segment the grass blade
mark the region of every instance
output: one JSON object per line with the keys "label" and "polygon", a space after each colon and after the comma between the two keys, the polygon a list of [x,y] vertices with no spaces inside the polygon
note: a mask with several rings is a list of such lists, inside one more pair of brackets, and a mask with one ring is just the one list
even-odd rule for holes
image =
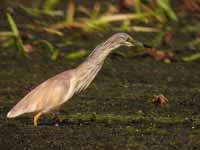
{"label": "grass blade", "polygon": [[183,58],[184,61],[187,62],[196,61],[194,60],[200,59],[200,53],[196,53],[198,54],[194,54],[190,56],[184,57]]}
{"label": "grass blade", "polygon": [[5,14],[7,15],[7,18],[12,31],[14,36],[17,37],[19,37],[19,31],[15,22],[12,17],[10,13]]}

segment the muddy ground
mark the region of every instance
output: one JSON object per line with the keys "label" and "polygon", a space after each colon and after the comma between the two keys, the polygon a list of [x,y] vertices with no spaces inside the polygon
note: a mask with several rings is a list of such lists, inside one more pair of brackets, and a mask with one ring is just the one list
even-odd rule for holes
{"label": "muddy ground", "polygon": [[[200,61],[184,62],[181,58],[197,52],[188,48],[188,43],[197,35],[186,33],[180,35],[175,33],[169,45],[159,45],[158,49],[165,50],[169,50],[175,53],[176,61],[169,64],[154,59],[146,55],[141,54],[133,48],[121,48],[109,56],[105,63],[103,68],[94,81],[87,90],[75,96],[61,108],[60,114],[63,121],[58,127],[54,125],[51,119],[51,114],[45,115],[40,118],[38,127],[33,127],[32,114],[24,115],[14,119],[7,119],[6,114],[21,98],[37,85],[50,77],[67,69],[73,68],[82,62],[86,58],[68,59],[61,55],[82,49],[91,50],[99,43],[103,41],[113,33],[79,33],[78,30],[64,31],[64,37],[51,36],[47,34],[43,33],[37,36],[34,32],[22,27],[27,26],[26,21],[31,24],[32,18],[15,13],[14,17],[18,25],[20,30],[36,39],[41,40],[45,39],[53,43],[53,45],[61,51],[61,54],[56,61],[51,61],[49,56],[49,51],[45,50],[45,46],[34,47],[34,52],[30,54],[30,59],[24,57],[19,55],[16,48],[4,49],[0,49],[0,150],[41,150],[45,149],[52,150],[62,149],[73,150],[160,150],[200,150],[200,116],[199,112],[200,104]],[[157,37],[152,33],[131,33],[135,38],[151,44]],[[166,105],[160,106],[155,106],[152,101],[154,95],[162,94],[167,97],[169,101]],[[6,31],[10,30],[5,17],[0,23],[1,31]],[[24,44],[32,43],[21,34]],[[175,25],[177,30],[184,25]],[[186,17],[184,24],[189,22]],[[52,19],[48,21],[52,24]]]}
{"label": "muddy ground", "polygon": [[[31,60],[18,58],[7,53],[2,53],[0,65],[1,67],[0,76],[1,80],[0,89],[0,145],[1,149],[50,149],[85,149],[89,150],[98,149],[100,150],[105,149],[126,149],[171,150],[180,149],[195,150],[199,149],[200,143],[200,126],[199,111],[200,105],[199,101],[200,97],[200,88],[199,84],[200,70],[199,61],[187,63],[180,60],[171,64],[167,64],[157,61],[149,57],[132,57],[126,58],[112,54],[107,60],[96,79],[86,91],[72,98],[61,110],[62,124],[58,127],[54,126],[50,115],[44,115],[40,120],[37,128],[32,125],[32,115],[27,115],[14,119],[7,119],[6,114],[25,94],[42,81],[64,70],[75,66],[80,63],[83,59],[71,60],[61,59],[55,62],[48,61],[44,61],[43,56],[36,55]],[[160,107],[154,105],[151,101],[154,95],[158,95],[163,93],[169,100],[168,104]],[[126,53],[129,49],[123,48],[118,51]]]}

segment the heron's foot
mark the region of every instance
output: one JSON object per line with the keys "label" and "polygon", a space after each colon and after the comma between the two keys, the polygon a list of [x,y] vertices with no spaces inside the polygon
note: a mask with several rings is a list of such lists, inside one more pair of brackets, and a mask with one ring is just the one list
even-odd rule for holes
{"label": "heron's foot", "polygon": [[42,112],[37,113],[34,117],[34,118],[33,122],[35,127],[37,127],[38,123],[38,120],[39,118],[42,114]]}
{"label": "heron's foot", "polygon": [[59,126],[59,123],[60,125],[62,121],[59,116],[58,113],[53,113],[52,119],[55,124],[55,126]]}

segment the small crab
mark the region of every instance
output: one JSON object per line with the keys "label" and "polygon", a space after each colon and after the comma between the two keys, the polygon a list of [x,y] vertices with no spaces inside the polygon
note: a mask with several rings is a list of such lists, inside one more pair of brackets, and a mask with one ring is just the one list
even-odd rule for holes
{"label": "small crab", "polygon": [[153,97],[152,102],[156,105],[163,105],[167,103],[168,103],[169,100],[163,95],[161,94],[159,95],[154,95],[154,99]]}

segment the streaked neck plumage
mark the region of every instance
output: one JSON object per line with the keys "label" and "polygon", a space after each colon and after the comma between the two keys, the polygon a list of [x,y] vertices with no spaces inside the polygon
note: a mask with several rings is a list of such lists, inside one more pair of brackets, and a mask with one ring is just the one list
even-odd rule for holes
{"label": "streaked neck plumage", "polygon": [[91,53],[82,64],[81,64],[75,69],[76,73],[76,77],[77,83],[76,90],[74,91],[79,92],[87,88],[93,80],[102,67],[104,61],[109,54],[112,50],[112,49],[107,46],[106,47],[106,43],[102,43],[94,49]]}

